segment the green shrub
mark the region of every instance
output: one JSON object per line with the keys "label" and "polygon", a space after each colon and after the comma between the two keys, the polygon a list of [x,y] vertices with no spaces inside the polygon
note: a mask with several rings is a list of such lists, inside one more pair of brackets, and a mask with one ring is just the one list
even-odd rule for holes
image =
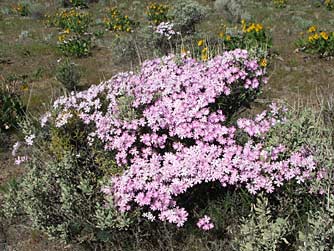
{"label": "green shrub", "polygon": [[180,32],[184,33],[191,33],[195,31],[195,25],[202,21],[209,11],[208,8],[202,5],[195,1],[191,0],[186,0],[182,1],[177,1],[174,5],[172,9],[171,7],[169,14],[173,19],[173,21]]}
{"label": "green shrub", "polygon": [[68,7],[81,7],[85,8],[88,7],[88,2],[90,1],[86,0],[63,0],[63,5],[65,8]]}
{"label": "green shrub", "polygon": [[130,16],[125,15],[117,8],[111,8],[108,12],[108,14],[106,18],[105,16],[104,22],[106,29],[107,29],[114,32],[133,32],[134,28],[139,24],[133,20],[128,17]]}
{"label": "green shrub", "polygon": [[287,115],[286,122],[276,127],[268,133],[266,140],[267,148],[278,144],[282,144],[292,151],[304,148],[312,153],[319,166],[323,167],[322,171],[326,173],[328,177],[320,181],[314,178],[312,183],[308,189],[318,191],[321,189],[327,191],[329,187],[333,187],[333,182],[331,179],[334,173],[333,165],[334,161],[334,141],[333,126],[332,122],[334,117],[333,108],[331,99],[324,99],[320,105],[320,112],[314,109],[297,107],[295,108],[291,108]]}
{"label": "green shrub", "polygon": [[[24,115],[24,106],[21,99],[21,90],[18,89],[18,85],[16,81],[12,81],[9,79],[5,79],[0,82],[0,132],[5,132],[13,129],[17,126],[19,121]],[[23,84],[22,89],[26,87]]]}
{"label": "green shrub", "polygon": [[299,241],[298,251],[329,251],[334,250],[334,196],[329,194],[328,201],[328,205],[316,212],[312,211],[308,214],[307,228],[304,230],[299,232],[298,243]]}
{"label": "green shrub", "polygon": [[279,218],[273,219],[272,213],[268,205],[268,199],[262,196],[258,198],[256,204],[252,206],[252,211],[250,215],[245,219],[243,219],[240,228],[240,233],[235,237],[234,242],[234,250],[243,251],[256,251],[261,250],[266,251],[285,250],[279,248],[288,243],[285,237],[289,231],[289,226],[287,220],[283,218]]}
{"label": "green shrub", "polygon": [[201,59],[201,60],[205,61],[212,57],[225,51],[232,50],[239,48],[243,49],[247,49],[250,55],[254,58],[258,59],[261,66],[266,68],[268,63],[267,59],[270,53],[270,49],[272,46],[272,41],[270,32],[260,23],[247,22],[243,19],[240,26],[230,27],[224,25],[220,32],[218,37],[214,37],[210,36],[197,40],[197,44],[190,46],[183,42],[183,44],[191,48],[193,48],[194,56]]}
{"label": "green shrub", "polygon": [[33,133],[37,136],[34,140],[34,147],[27,165],[26,173],[18,182],[10,186],[5,197],[5,202],[3,206],[3,213],[7,218],[22,214],[27,216],[31,222],[31,227],[42,231],[51,237],[67,242],[88,242],[100,241],[103,236],[108,235],[113,238],[112,234],[116,229],[119,231],[128,227],[132,220],[125,215],[115,210],[111,202],[106,202],[102,190],[103,186],[106,182],[106,171],[102,167],[107,158],[103,152],[95,151],[94,146],[90,146],[83,139],[88,135],[83,135],[85,126],[72,117],[72,122],[66,131],[56,128],[43,129],[43,133],[34,121],[27,121],[22,125],[23,131]]}
{"label": "green shrub", "polygon": [[30,4],[27,2],[20,2],[15,6],[13,7],[13,11],[19,15],[22,16],[29,16],[30,12]]}
{"label": "green shrub", "polygon": [[91,16],[88,12],[80,11],[74,8],[71,8],[71,9],[59,11],[53,16],[48,16],[47,25],[52,26],[54,26],[62,29],[68,32],[74,32],[80,34],[87,32],[92,20]]}
{"label": "green shrub", "polygon": [[324,0],[324,4],[327,9],[329,10],[333,10],[334,8],[334,1],[332,0]]}
{"label": "green shrub", "polygon": [[57,70],[56,75],[56,79],[69,91],[76,91],[79,84],[80,84],[80,80],[81,76],[78,66],[66,59],[62,64],[60,64]]}
{"label": "green shrub", "polygon": [[137,51],[135,42],[133,36],[121,36],[123,35],[116,37],[113,41],[111,45],[111,48],[114,59],[118,62],[133,62],[135,59],[137,63],[138,55],[138,51]]}
{"label": "green shrub", "polygon": [[273,0],[273,2],[276,8],[285,8],[287,4],[287,0]]}
{"label": "green shrub", "polygon": [[299,49],[308,53],[317,54],[321,56],[322,57],[326,57],[333,56],[334,54],[334,32],[327,32],[322,30],[318,31],[317,32],[317,27],[313,25],[314,26],[310,26],[306,34],[302,37],[296,41],[296,44]]}
{"label": "green shrub", "polygon": [[214,5],[216,9],[229,17],[230,21],[236,22],[240,22],[243,19],[248,20],[252,19],[246,8],[248,3],[247,1],[241,0],[216,0],[214,4]]}
{"label": "green shrub", "polygon": [[92,35],[90,34],[85,34],[81,35],[77,34],[65,33],[63,32],[58,38],[58,47],[62,53],[66,56],[70,56],[83,57],[90,55],[92,47]]}
{"label": "green shrub", "polygon": [[111,47],[114,58],[119,62],[141,62],[147,59],[154,57],[160,56],[166,54],[171,51],[171,43],[174,41],[165,41],[168,39],[160,38],[159,34],[155,33],[152,27],[144,26],[130,34],[122,34],[114,39]]}
{"label": "green shrub", "polygon": [[152,3],[149,5],[148,5],[146,9],[147,9],[146,14],[147,19],[155,25],[159,25],[161,22],[165,22],[169,20],[168,14],[169,6],[167,5]]}

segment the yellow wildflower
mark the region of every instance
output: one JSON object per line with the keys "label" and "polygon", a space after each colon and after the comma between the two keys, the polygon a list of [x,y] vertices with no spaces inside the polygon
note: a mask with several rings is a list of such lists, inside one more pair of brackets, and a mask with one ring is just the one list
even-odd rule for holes
{"label": "yellow wildflower", "polygon": [[203,46],[204,42],[204,40],[199,40],[197,44],[199,47]]}
{"label": "yellow wildflower", "polygon": [[316,31],[317,29],[318,28],[314,25],[312,26],[310,26],[308,30],[308,33],[312,33]]}
{"label": "yellow wildflower", "polygon": [[58,35],[58,40],[59,42],[63,42],[65,39],[65,35],[60,35],[59,37]]}
{"label": "yellow wildflower", "polygon": [[323,31],[321,33],[320,31],[320,35],[324,40],[328,40],[329,37],[327,33]]}
{"label": "yellow wildflower", "polygon": [[23,91],[27,91],[29,88],[30,87],[26,84],[23,84],[21,87],[22,92]]}
{"label": "yellow wildflower", "polygon": [[260,24],[256,24],[255,27],[255,31],[258,32],[262,30],[263,28],[264,27]]}
{"label": "yellow wildflower", "polygon": [[203,48],[201,56],[202,61],[207,61],[208,59],[208,47],[204,47],[206,48]]}
{"label": "yellow wildflower", "polygon": [[267,61],[264,57],[260,62],[260,66],[265,67],[267,66]]}
{"label": "yellow wildflower", "polygon": [[245,32],[246,32],[246,22],[243,18],[241,21],[242,27],[242,31]]}
{"label": "yellow wildflower", "polygon": [[226,38],[227,41],[230,41],[231,40],[231,36],[229,35],[227,35]]}
{"label": "yellow wildflower", "polygon": [[310,35],[308,39],[310,43],[311,42],[312,42],[319,39],[320,37],[318,33],[313,34],[315,35]]}

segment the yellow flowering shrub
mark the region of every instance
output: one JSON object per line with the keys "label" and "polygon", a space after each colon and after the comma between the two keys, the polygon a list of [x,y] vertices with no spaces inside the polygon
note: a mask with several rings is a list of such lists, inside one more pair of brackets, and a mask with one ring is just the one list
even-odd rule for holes
{"label": "yellow flowering shrub", "polygon": [[[203,61],[207,61],[214,56],[221,53],[223,51],[228,51],[238,49],[251,49],[256,51],[256,57],[260,66],[264,68],[267,67],[268,63],[267,59],[270,49],[272,45],[271,37],[268,33],[264,26],[260,23],[247,23],[246,21],[242,20],[241,24],[237,26],[233,27],[228,27],[225,25],[223,25],[217,37],[213,37],[199,38],[190,46],[191,48],[192,56],[197,58]],[[181,54],[185,54],[184,51],[181,50]]]}
{"label": "yellow flowering shrub", "polygon": [[169,6],[163,4],[151,3],[152,4],[148,5],[146,9],[147,9],[146,12],[147,19],[155,25],[159,25],[160,23],[165,22],[169,20],[168,15]]}
{"label": "yellow flowering shrub", "polygon": [[273,0],[273,2],[275,6],[275,7],[280,8],[285,8],[287,4],[287,0]]}
{"label": "yellow flowering shrub", "polygon": [[228,29],[225,24],[219,34],[219,38],[225,50],[232,50],[236,48],[241,48],[258,47],[263,45],[267,48],[270,48],[272,44],[271,39],[267,31],[261,23],[246,22],[245,20],[241,20],[241,26],[238,26],[232,29]]}
{"label": "yellow flowering shrub", "polygon": [[324,3],[324,4],[328,10],[333,10],[334,8],[334,0],[325,0]]}
{"label": "yellow flowering shrub", "polygon": [[300,38],[296,43],[298,47],[302,50],[306,52],[318,54],[323,57],[332,56],[334,55],[334,32],[327,32],[322,30],[318,30],[318,26],[312,25],[314,26],[310,26],[304,36],[304,37]]}
{"label": "yellow flowering shrub", "polygon": [[[92,21],[91,15],[87,11],[83,11],[77,8],[71,8],[58,11],[54,15],[50,16],[46,16],[46,25],[51,26],[57,27],[61,29],[58,36],[58,40],[57,44],[59,49],[64,55],[69,56],[75,56],[79,57],[88,56],[91,52],[92,45],[93,39],[93,35],[90,28]],[[97,37],[96,33],[95,31],[94,36]]]}
{"label": "yellow flowering shrub", "polygon": [[88,0],[68,0],[64,1],[64,3],[65,7],[69,6],[74,7],[88,7]]}
{"label": "yellow flowering shrub", "polygon": [[132,32],[134,28],[139,24],[128,17],[128,16],[123,14],[118,8],[110,8],[108,12],[108,16],[104,18],[104,22],[106,29],[107,29],[114,32]]}
{"label": "yellow flowering shrub", "polygon": [[12,10],[13,10],[14,13],[16,13],[21,16],[28,16],[30,12],[30,7],[28,3],[18,3],[17,5],[13,6]]}
{"label": "yellow flowering shrub", "polygon": [[71,8],[71,9],[59,11],[53,16],[48,16],[47,23],[49,26],[53,26],[61,28],[65,30],[69,29],[70,30],[74,32],[82,34],[83,33],[87,32],[88,29],[91,22],[91,16],[88,12],[84,12],[74,8]]}
{"label": "yellow flowering shrub", "polygon": [[92,38],[91,34],[87,33],[88,34],[80,34],[68,32],[65,30],[65,31],[60,33],[58,37],[58,41],[57,44],[59,49],[65,56],[69,56],[84,57],[90,55],[92,46]]}

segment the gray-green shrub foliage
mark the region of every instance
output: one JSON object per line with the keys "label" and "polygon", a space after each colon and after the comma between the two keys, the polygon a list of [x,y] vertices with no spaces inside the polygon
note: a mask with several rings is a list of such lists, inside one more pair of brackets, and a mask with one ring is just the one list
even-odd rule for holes
{"label": "gray-green shrub foliage", "polygon": [[141,62],[147,59],[154,57],[159,57],[163,55],[167,54],[171,52],[171,43],[174,42],[163,38],[158,33],[154,32],[153,27],[143,26],[138,29],[133,33],[131,35],[127,34],[116,37],[113,41],[111,45],[113,56],[118,62],[127,62],[131,61],[134,63]]}
{"label": "gray-green shrub foliage", "polygon": [[214,4],[216,9],[219,11],[222,11],[226,13],[230,16],[231,21],[237,22],[241,20],[242,19],[249,20],[251,19],[251,15],[249,13],[246,8],[248,2],[243,0],[216,0]]}
{"label": "gray-green shrub foliage", "polygon": [[[99,152],[87,146],[84,135],[80,134],[82,126],[74,120],[67,134],[60,129],[52,128],[46,134],[44,129],[42,135],[35,126],[34,130],[36,137],[30,159],[27,165],[26,173],[19,180],[8,187],[3,206],[3,215],[9,218],[19,215],[25,215],[30,221],[32,227],[45,233],[50,237],[67,242],[86,242],[97,241],[102,234],[107,232],[111,239],[114,229],[126,229],[131,222],[130,218],[116,210],[111,201],[105,201],[102,189],[105,182],[106,172],[103,168],[104,156]],[[31,131],[33,125],[27,122],[26,124],[29,128],[23,129]],[[112,165],[108,163],[110,170]]]}
{"label": "gray-green shrub foliage", "polygon": [[268,205],[268,199],[263,196],[258,198],[256,203],[257,204],[253,205],[251,214],[245,219],[243,219],[240,228],[240,232],[234,240],[234,244],[235,250],[242,251],[276,251],[283,243],[287,243],[287,240],[285,238],[289,231],[289,226],[287,220],[283,218],[279,218],[273,219],[271,211]]}
{"label": "gray-green shrub foliage", "polygon": [[308,222],[307,226],[305,230],[299,232],[299,236],[298,240],[299,242],[298,251],[334,251],[334,196],[330,194],[329,198],[329,202],[327,207],[315,212],[309,212],[308,217]]}
{"label": "gray-green shrub foliage", "polygon": [[179,30],[183,33],[191,33],[195,31],[195,25],[202,21],[204,17],[208,14],[209,9],[206,7],[193,0],[183,0],[181,1],[176,1],[174,5],[171,9],[169,13],[170,16],[173,17],[174,21],[173,21],[178,29]]}
{"label": "gray-green shrub foliage", "polygon": [[80,71],[78,67],[75,63],[71,62],[67,59],[64,62],[60,64],[57,70],[56,75],[56,79],[69,91],[76,91],[77,88],[80,82],[81,76],[81,75]]}
{"label": "gray-green shrub foliage", "polygon": [[287,119],[284,123],[277,126],[269,132],[266,139],[266,143],[268,147],[278,144],[282,144],[292,151],[299,150],[303,147],[307,151],[311,151],[316,161],[326,172],[328,177],[320,182],[317,178],[312,180],[311,189],[317,190],[321,187],[326,190],[333,185],[334,148],[333,127],[332,121],[334,117],[333,108],[328,105],[333,101],[330,100],[326,103],[320,104],[320,111],[310,108],[303,108],[299,107],[290,109],[286,115]]}

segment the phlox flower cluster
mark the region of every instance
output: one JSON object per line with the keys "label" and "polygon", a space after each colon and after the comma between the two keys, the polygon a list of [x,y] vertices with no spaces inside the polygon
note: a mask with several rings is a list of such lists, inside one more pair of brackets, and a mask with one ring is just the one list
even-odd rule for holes
{"label": "phlox flower cluster", "polygon": [[33,145],[34,140],[36,136],[33,134],[25,136],[25,143],[30,146]]}
{"label": "phlox flower cluster", "polygon": [[204,217],[199,219],[197,223],[198,228],[202,229],[202,230],[206,231],[210,230],[214,228],[214,224],[211,222],[211,218],[209,216],[205,215],[204,216]]}
{"label": "phlox flower cluster", "polygon": [[[282,145],[266,148],[262,140],[265,133],[278,123],[282,122],[278,108],[274,105],[254,119],[239,119],[236,125],[231,124],[226,113],[219,104],[234,94],[233,89],[257,92],[266,81],[264,68],[260,67],[256,61],[250,58],[246,50],[237,49],[203,62],[187,57],[179,57],[172,55],[144,62],[139,73],[130,72],[121,73],[109,80],[82,92],[59,98],[54,104],[52,116],[44,116],[41,122],[43,126],[49,124],[66,129],[66,124],[73,119],[77,119],[94,129],[88,134],[87,142],[102,144],[105,150],[114,153],[117,164],[124,169],[123,173],[111,177],[110,185],[105,187],[103,191],[107,197],[111,196],[120,211],[128,211],[136,207],[141,207],[146,218],[150,220],[163,220],[183,227],[188,217],[188,211],[177,203],[178,196],[188,191],[195,186],[203,183],[218,182],[223,186],[245,186],[249,192],[254,194],[260,191],[273,192],[275,188],[291,180],[302,182],[310,178],[315,168],[314,158],[305,151],[288,154]],[[200,221],[199,227],[206,230],[213,228],[208,217]],[[239,131],[249,137],[245,144],[238,143],[237,136]]]}
{"label": "phlox flower cluster", "polygon": [[15,161],[15,165],[19,165],[27,161],[29,158],[28,156],[20,156],[16,157]]}
{"label": "phlox flower cluster", "polygon": [[174,25],[173,23],[167,22],[161,22],[156,28],[155,32],[165,37],[169,40],[175,35],[179,34],[179,32],[177,32],[173,29]]}

